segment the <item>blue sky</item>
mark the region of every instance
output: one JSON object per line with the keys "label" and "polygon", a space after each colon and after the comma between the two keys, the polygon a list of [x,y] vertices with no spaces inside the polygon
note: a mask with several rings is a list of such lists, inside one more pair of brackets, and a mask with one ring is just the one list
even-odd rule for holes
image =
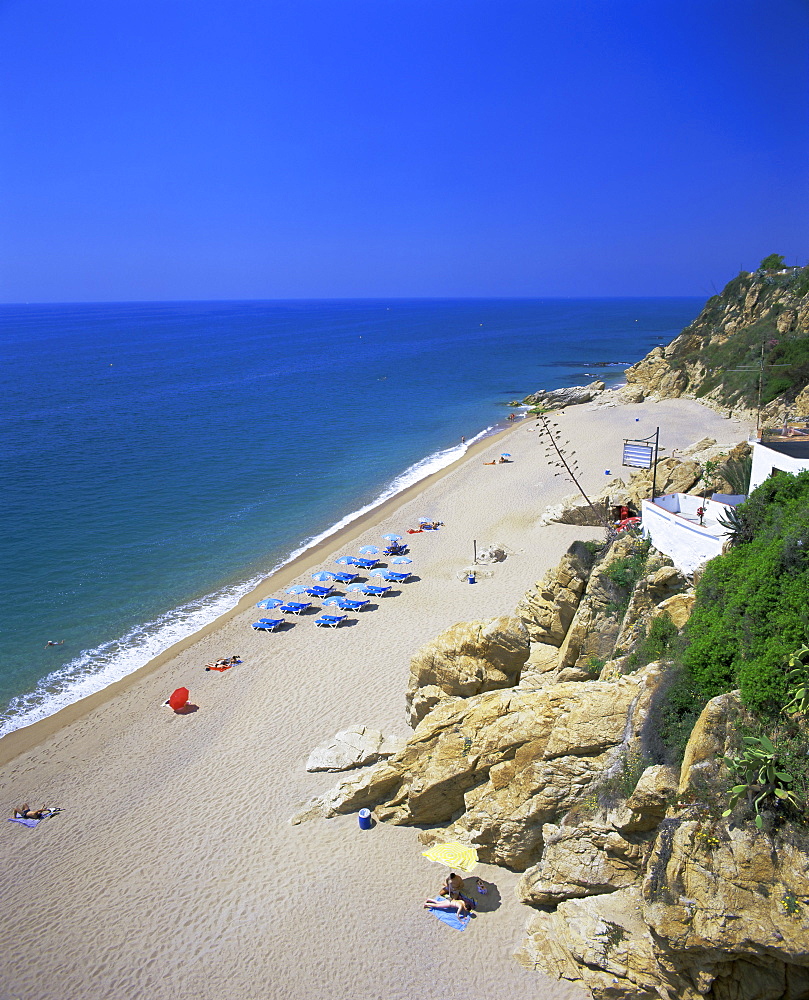
{"label": "blue sky", "polygon": [[642,0],[259,0],[117,0],[113,3],[0,0],[0,301],[52,301],[429,296],[512,296],[707,295],[772,251],[804,264],[809,258],[809,5],[803,0]]}

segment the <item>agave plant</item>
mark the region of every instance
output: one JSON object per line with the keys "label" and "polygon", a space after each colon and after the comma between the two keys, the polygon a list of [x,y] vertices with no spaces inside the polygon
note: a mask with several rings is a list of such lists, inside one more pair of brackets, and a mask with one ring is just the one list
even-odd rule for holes
{"label": "agave plant", "polygon": [[733,547],[752,540],[754,533],[749,521],[737,507],[729,507],[725,515],[717,515],[717,522],[728,530],[728,543]]}
{"label": "agave plant", "polygon": [[747,495],[749,487],[752,465],[752,456],[748,456],[738,459],[730,459],[720,466],[719,472],[722,477],[729,485],[733,494],[740,495]]}
{"label": "agave plant", "polygon": [[777,749],[765,734],[760,737],[744,737],[745,747],[741,753],[731,757],[725,757],[724,761],[740,782],[732,787],[727,809],[722,813],[723,817],[729,816],[741,798],[745,796],[755,810],[755,824],[758,829],[763,829],[762,808],[776,800],[799,807],[798,796],[788,787],[794,780],[790,774],[779,769]]}

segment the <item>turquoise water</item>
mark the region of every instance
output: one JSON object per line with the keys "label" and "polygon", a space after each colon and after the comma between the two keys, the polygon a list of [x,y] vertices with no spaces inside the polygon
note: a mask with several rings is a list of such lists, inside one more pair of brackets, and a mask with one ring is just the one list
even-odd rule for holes
{"label": "turquoise water", "polygon": [[[36,720],[122,676],[231,606],[257,580],[342,521],[454,460],[474,437],[504,422],[508,401],[535,390],[620,377],[625,366],[678,333],[700,310],[697,299],[516,301],[452,300],[112,304],[0,306],[3,416],[0,442],[3,469],[4,579],[0,625],[0,734]],[[64,640],[64,646],[43,648],[48,639]]]}

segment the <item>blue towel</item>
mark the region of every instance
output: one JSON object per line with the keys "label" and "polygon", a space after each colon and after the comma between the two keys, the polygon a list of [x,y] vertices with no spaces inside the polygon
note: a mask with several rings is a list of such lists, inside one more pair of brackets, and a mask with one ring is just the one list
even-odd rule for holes
{"label": "blue towel", "polygon": [[456,910],[447,910],[432,908],[428,909],[434,916],[452,928],[463,932],[471,922],[471,916],[461,920],[458,916]]}
{"label": "blue towel", "polygon": [[18,823],[27,827],[31,828],[36,827],[41,820],[24,818],[20,817],[16,817],[12,818],[8,818],[8,821]]}

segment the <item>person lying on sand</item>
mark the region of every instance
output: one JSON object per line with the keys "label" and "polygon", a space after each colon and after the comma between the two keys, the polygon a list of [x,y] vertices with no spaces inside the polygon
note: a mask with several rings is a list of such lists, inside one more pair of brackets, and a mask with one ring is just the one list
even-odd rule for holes
{"label": "person lying on sand", "polygon": [[493,460],[489,462],[485,462],[482,464],[487,466],[490,465],[494,465],[498,464],[496,460]]}
{"label": "person lying on sand", "polygon": [[31,819],[40,820],[54,814],[58,809],[54,807],[49,807],[45,804],[39,809],[30,809],[28,803],[24,803],[19,808],[15,808],[12,813],[12,818],[19,819]]}
{"label": "person lying on sand", "polygon": [[448,899],[440,895],[437,899],[431,898],[427,899],[424,904],[424,908],[444,910],[448,911],[455,910],[459,919],[463,920],[470,916],[470,911],[465,900],[456,893]]}
{"label": "person lying on sand", "polygon": [[215,661],[215,663],[208,664],[204,667],[206,671],[214,670],[215,671],[224,671],[229,669],[234,665],[241,663],[241,658],[237,655],[235,655],[229,659],[226,658]]}

